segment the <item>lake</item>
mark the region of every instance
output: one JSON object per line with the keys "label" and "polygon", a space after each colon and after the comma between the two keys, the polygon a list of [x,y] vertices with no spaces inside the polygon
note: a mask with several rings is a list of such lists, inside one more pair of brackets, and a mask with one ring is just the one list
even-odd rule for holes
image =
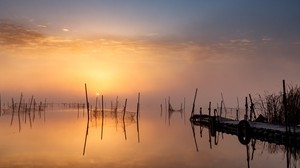
{"label": "lake", "polygon": [[215,137],[211,137],[207,128],[192,125],[189,120],[190,111],[187,109],[186,113],[174,112],[170,116],[163,110],[159,106],[155,107],[140,107],[140,117],[137,123],[136,113],[133,108],[128,110],[133,112],[127,112],[123,121],[123,113],[121,108],[116,114],[114,110],[106,109],[103,113],[103,119],[101,109],[96,112],[91,111],[90,121],[88,126],[86,109],[73,107],[69,108],[61,104],[57,104],[39,112],[31,112],[31,116],[21,113],[19,119],[16,112],[11,126],[12,113],[11,111],[4,114],[0,117],[0,132],[1,136],[0,141],[0,167],[134,167],[198,167],[254,167],[272,167],[276,168],[289,167],[298,167],[299,165],[297,150],[291,154],[283,145],[271,144],[257,140],[253,140],[247,145],[242,145],[238,140],[237,136],[219,133]]}

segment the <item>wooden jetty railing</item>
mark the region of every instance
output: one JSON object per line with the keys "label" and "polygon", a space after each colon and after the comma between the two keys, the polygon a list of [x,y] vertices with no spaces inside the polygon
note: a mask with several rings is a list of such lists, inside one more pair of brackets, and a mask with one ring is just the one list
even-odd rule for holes
{"label": "wooden jetty railing", "polygon": [[285,126],[259,122],[243,120],[239,121],[221,117],[202,114],[195,114],[191,116],[190,120],[193,125],[203,126],[208,128],[213,138],[216,134],[216,132],[220,132],[234,135],[238,136],[239,142],[245,145],[249,143],[251,139],[255,139],[272,143],[275,143],[281,145],[287,145],[295,147],[300,147],[300,127],[296,127],[293,131],[287,133]]}

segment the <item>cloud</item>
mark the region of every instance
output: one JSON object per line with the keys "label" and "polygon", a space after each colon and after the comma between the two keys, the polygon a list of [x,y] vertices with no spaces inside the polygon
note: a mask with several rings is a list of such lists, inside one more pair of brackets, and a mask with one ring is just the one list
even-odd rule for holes
{"label": "cloud", "polygon": [[47,28],[47,26],[45,25],[39,25],[41,24],[37,25],[37,27],[42,28]]}
{"label": "cloud", "polygon": [[29,29],[26,28],[22,26],[9,23],[5,22],[0,22],[0,41],[1,45],[23,45],[35,43],[38,43],[38,41],[44,38],[44,35],[33,30]]}
{"label": "cloud", "polygon": [[71,31],[70,30],[66,28],[63,28],[62,31],[67,32]]}
{"label": "cloud", "polygon": [[261,40],[264,42],[272,41],[272,38],[267,37],[263,37]]}

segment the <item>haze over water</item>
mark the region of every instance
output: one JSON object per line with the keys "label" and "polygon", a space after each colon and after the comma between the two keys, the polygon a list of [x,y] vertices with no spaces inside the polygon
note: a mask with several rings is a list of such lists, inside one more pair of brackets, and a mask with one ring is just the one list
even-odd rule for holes
{"label": "haze over water", "polygon": [[[169,95],[175,108],[179,108],[185,97],[187,107],[191,108],[194,92],[198,87],[198,95],[196,103],[196,109],[207,106],[210,100],[215,108],[222,99],[222,94],[228,107],[237,107],[237,96],[242,107],[246,95],[251,94],[256,98],[258,94],[277,93],[282,90],[282,79],[289,85],[299,85],[300,59],[300,1],[289,1],[263,2],[258,0],[246,1],[203,1],[193,0],[187,1],[179,0],[149,1],[143,0],[139,1],[133,0],[124,1],[96,0],[63,0],[40,1],[32,0],[0,0],[0,92],[3,109],[10,103],[12,97],[17,102],[22,92],[27,103],[32,95],[39,101],[51,103],[73,102],[80,103],[85,102],[84,84],[86,83],[91,104],[95,105],[96,94],[103,95],[106,102],[106,107],[110,107],[110,102],[118,96],[121,103],[128,97],[128,109],[136,109],[137,93],[141,93],[141,103],[145,111],[143,115],[150,117],[158,117],[160,113],[160,105],[164,104]],[[6,116],[1,123],[6,129],[1,129],[5,135],[15,134],[9,127],[10,118]],[[187,109],[186,113],[187,121],[180,134],[185,136],[189,130],[189,136],[193,139],[188,120],[191,109]],[[84,129],[78,134],[85,133],[85,122],[78,121],[78,129]],[[0,153],[6,157],[17,152],[14,148],[9,148],[10,154]],[[62,119],[63,127],[67,129],[67,120]],[[217,164],[205,166],[213,168]],[[158,155],[153,156],[158,161]],[[153,119],[154,124],[159,122]],[[150,131],[145,129],[144,134]],[[82,144],[76,141],[75,145]],[[159,135],[166,134],[162,131]],[[174,146],[169,146],[169,151]],[[224,153],[229,152],[226,148]],[[263,164],[259,162],[258,167]],[[72,158],[70,162],[76,160]]]}

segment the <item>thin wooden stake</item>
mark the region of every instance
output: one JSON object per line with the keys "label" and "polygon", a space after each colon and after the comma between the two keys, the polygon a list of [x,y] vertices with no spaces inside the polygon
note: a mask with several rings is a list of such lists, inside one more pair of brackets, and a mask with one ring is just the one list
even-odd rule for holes
{"label": "thin wooden stake", "polygon": [[125,116],[127,103],[127,99],[125,99],[125,104],[123,112],[123,120],[125,120]]}
{"label": "thin wooden stake", "polygon": [[19,133],[21,130],[21,123],[20,114],[20,110],[22,102],[23,95],[21,94],[23,93],[21,93],[19,105],[18,109],[18,113],[19,127]]}
{"label": "thin wooden stake", "polygon": [[286,132],[288,132],[288,121],[287,108],[287,104],[286,91],[285,80],[283,80],[283,103],[284,107],[285,119]]}
{"label": "thin wooden stake", "polygon": [[248,100],[246,96],[245,99],[245,114],[244,119],[247,120],[248,120]]}
{"label": "thin wooden stake", "polygon": [[211,102],[209,102],[209,106],[208,110],[209,112],[209,116],[211,116]]}
{"label": "thin wooden stake", "polygon": [[86,99],[87,113],[88,117],[87,118],[89,122],[90,117],[89,110],[89,106],[88,95],[87,90],[87,86],[85,83],[85,89]]}
{"label": "thin wooden stake", "polygon": [[194,99],[192,109],[191,116],[194,115],[195,105],[196,98],[197,94],[198,88],[196,88],[195,95],[194,94]]}
{"label": "thin wooden stake", "polygon": [[140,115],[139,117],[140,113],[139,115],[140,103],[140,93],[138,93],[138,97],[137,110],[137,117],[136,115],[137,123],[137,129],[138,139],[138,143],[140,143],[139,127],[139,119]]}

